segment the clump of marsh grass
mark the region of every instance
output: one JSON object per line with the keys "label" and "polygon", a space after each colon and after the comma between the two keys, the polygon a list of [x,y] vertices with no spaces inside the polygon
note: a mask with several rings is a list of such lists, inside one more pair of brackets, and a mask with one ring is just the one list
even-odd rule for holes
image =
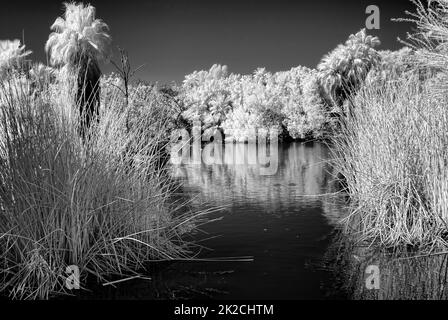
{"label": "clump of marsh grass", "polygon": [[378,241],[387,246],[403,244],[424,246],[438,244],[446,245],[448,230],[448,167],[447,158],[448,136],[446,132],[448,125],[446,110],[448,99],[446,83],[447,76],[448,46],[448,0],[438,0],[425,2],[412,0],[416,7],[415,13],[406,12],[410,18],[398,20],[415,23],[416,31],[412,34],[408,34],[408,45],[414,49],[411,67],[411,71],[404,75],[393,77],[381,83],[367,83],[351,102],[351,112],[342,122],[342,132],[333,139],[338,149],[337,166],[344,177],[347,188],[352,200],[353,210],[348,219],[348,225],[361,235],[361,240]]}
{"label": "clump of marsh grass", "polygon": [[131,128],[126,129],[126,112],[121,112],[122,106],[110,100],[108,106],[101,111],[101,121],[90,128],[88,139],[81,139],[78,130],[79,120],[78,107],[72,105],[74,100],[63,94],[64,90],[63,84],[52,84],[53,89],[36,95],[29,95],[27,79],[14,73],[4,78],[0,84],[0,165],[0,291],[14,298],[45,299],[57,293],[67,293],[65,271],[67,266],[76,264],[81,272],[81,286],[89,276],[105,281],[108,276],[122,276],[135,275],[149,261],[182,258],[188,258],[188,246],[182,239],[182,234],[192,229],[192,215],[186,210],[179,211],[178,204],[171,205],[170,197],[173,189],[172,181],[166,173],[166,167],[158,160],[162,132],[158,135],[151,129],[164,127],[164,119],[144,117],[134,120]]}
{"label": "clump of marsh grass", "polygon": [[336,166],[343,176],[351,199],[352,210],[347,220],[349,228],[358,234],[362,240],[381,243],[386,246],[404,245],[421,246],[445,243],[448,227],[448,141],[446,130],[448,126],[448,116],[446,112],[447,96],[434,94],[431,85],[420,82],[416,76],[376,85],[365,86],[353,99],[351,112],[343,121],[341,133],[334,138]]}

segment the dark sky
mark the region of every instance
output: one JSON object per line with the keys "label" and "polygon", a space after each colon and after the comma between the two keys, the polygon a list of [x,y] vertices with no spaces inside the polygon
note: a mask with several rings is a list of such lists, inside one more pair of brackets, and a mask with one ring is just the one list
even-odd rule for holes
{"label": "dark sky", "polygon": [[[413,4],[406,0],[313,0],[307,1],[265,0],[227,0],[223,1],[209,0],[129,0],[111,1],[91,0],[91,4],[97,7],[97,16],[109,24],[115,46],[123,47],[128,51],[133,65],[147,64],[136,76],[147,80],[164,82],[181,81],[184,75],[195,70],[207,69],[214,63],[228,64],[230,72],[249,73],[261,65],[271,71],[285,70],[298,65],[315,67],[323,55],[345,40],[349,34],[359,31],[365,24],[365,8],[372,3],[380,7],[381,29],[369,33],[380,36],[382,43],[381,49],[397,49],[402,46],[397,41],[397,36],[404,37],[406,31],[411,31],[411,24],[391,22],[390,18],[405,17],[404,10],[413,9]],[[40,1],[16,0],[3,3],[0,7],[0,39],[21,38],[24,30],[26,46],[34,51],[33,59],[45,61],[44,44],[48,37],[50,26],[58,15],[62,15],[62,1]],[[106,73],[113,68],[106,64],[103,69]]]}

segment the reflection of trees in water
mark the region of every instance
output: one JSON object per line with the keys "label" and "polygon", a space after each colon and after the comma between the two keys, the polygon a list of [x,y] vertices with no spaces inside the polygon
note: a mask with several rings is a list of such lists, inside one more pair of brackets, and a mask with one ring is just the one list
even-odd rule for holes
{"label": "reflection of trees in water", "polygon": [[278,169],[275,175],[260,175],[260,166],[252,163],[256,162],[257,156],[257,146],[252,144],[244,144],[226,145],[222,157],[223,165],[188,165],[175,168],[174,175],[185,181],[185,190],[198,193],[198,201],[220,206],[229,204],[236,205],[245,205],[249,204],[258,205],[268,212],[276,214],[284,214],[283,210],[304,206],[323,207],[325,213],[329,215],[329,220],[335,223],[337,219],[338,207],[331,197],[322,195],[336,190],[332,181],[331,166],[328,162],[329,154],[327,147],[320,143],[308,144],[291,143],[293,144],[279,144],[278,149]]}
{"label": "reflection of trees in water", "polygon": [[[341,235],[341,239],[334,244],[328,255],[333,260],[335,273],[339,273],[339,281],[350,293],[351,298],[356,299],[394,300],[403,299],[425,299],[435,300],[448,298],[448,290],[447,286],[448,276],[448,255],[444,254],[429,256],[422,256],[417,252],[405,249],[385,250],[373,249],[356,245]],[[380,288],[376,290],[367,290],[366,285],[366,268],[370,265],[378,265],[380,273]]]}

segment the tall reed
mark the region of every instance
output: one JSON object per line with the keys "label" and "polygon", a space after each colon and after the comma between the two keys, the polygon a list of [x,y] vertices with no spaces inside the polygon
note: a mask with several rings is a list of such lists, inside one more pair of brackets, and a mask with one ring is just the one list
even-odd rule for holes
{"label": "tall reed", "polygon": [[26,76],[14,72],[0,82],[0,272],[0,291],[13,298],[46,299],[57,293],[69,292],[65,285],[67,275],[65,271],[68,265],[77,265],[81,272],[81,287],[88,276],[104,281],[108,276],[136,274],[150,260],[184,258],[188,256],[188,248],[181,235],[192,228],[191,214],[172,205],[170,198],[174,184],[166,172],[166,166],[159,160],[161,139],[154,129],[164,127],[164,118],[144,117],[134,120],[131,128],[126,128],[127,113],[122,111],[121,99],[111,99],[106,107],[101,112],[100,121],[91,128],[87,139],[80,138],[78,129],[79,107],[71,105],[73,100],[62,83],[46,86],[54,89],[30,95],[30,83]]}
{"label": "tall reed", "polygon": [[436,94],[430,82],[421,82],[416,76],[408,79],[397,79],[380,84],[365,86],[353,99],[350,114],[343,120],[341,133],[333,138],[336,166],[344,178],[347,189],[351,197],[352,210],[347,220],[348,227],[360,236],[361,240],[380,243],[386,246],[405,245],[427,246],[437,244],[445,244],[448,228],[448,115],[446,111],[448,100],[446,95]]}

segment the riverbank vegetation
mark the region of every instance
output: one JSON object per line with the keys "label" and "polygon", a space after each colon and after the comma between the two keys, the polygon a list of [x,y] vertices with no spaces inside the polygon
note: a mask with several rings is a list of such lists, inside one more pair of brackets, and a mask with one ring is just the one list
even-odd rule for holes
{"label": "riverbank vegetation", "polygon": [[165,147],[168,142],[167,128],[173,123],[169,113],[170,103],[160,91],[148,90],[143,95],[133,91],[125,96],[121,87],[99,91],[100,68],[98,63],[101,58],[106,58],[110,43],[107,24],[95,18],[95,9],[90,6],[67,4],[64,17],[56,20],[47,45],[52,61],[52,67],[27,61],[30,52],[18,41],[0,41],[0,164],[0,291],[2,295],[23,299],[48,298],[59,293],[73,293],[66,284],[67,277],[66,268],[73,265],[79,268],[81,289],[91,279],[105,282],[116,277],[137,276],[151,261],[188,258],[189,247],[182,236],[193,228],[193,214],[188,210],[186,202],[172,200],[176,186],[168,174]]}
{"label": "riverbank vegetation", "polygon": [[196,71],[185,77],[178,96],[184,108],[182,115],[186,122],[201,121],[204,127],[220,127],[228,139],[235,141],[247,141],[252,128],[277,128],[282,133],[280,138],[305,140],[312,139],[330,139],[335,156],[335,164],[350,199],[351,213],[345,221],[349,229],[360,236],[360,240],[387,246],[407,245],[428,248],[447,245],[448,227],[446,173],[446,131],[447,125],[445,113],[447,90],[446,86],[448,53],[446,46],[448,39],[448,1],[440,0],[427,3],[413,1],[417,11],[404,21],[416,23],[416,30],[398,51],[378,50],[379,38],[368,35],[364,29],[351,36],[322,59],[315,69],[299,66],[287,71],[271,73],[260,67],[251,75],[230,74],[226,66],[214,65],[209,71]]}
{"label": "riverbank vegetation", "polygon": [[448,37],[448,2],[440,0],[426,4],[415,2],[417,10],[410,20],[416,23],[417,32],[409,36],[409,44],[414,49],[404,49],[389,56],[391,60],[398,61],[399,67],[390,67],[390,61],[383,60],[375,74],[369,74],[366,85],[350,98],[350,113],[341,120],[341,130],[334,139],[336,163],[344,178],[351,201],[351,213],[347,219],[347,226],[362,240],[388,247],[403,246],[432,251],[442,247],[446,248],[448,236],[448,193],[447,182],[448,172],[447,135],[448,121],[447,117],[448,93],[446,85],[448,53],[447,49]]}
{"label": "riverbank vegetation", "polygon": [[121,50],[115,74],[101,75],[100,62],[110,59],[111,39],[107,25],[96,18],[93,6],[67,4],[64,16],[55,21],[46,48],[52,64],[48,66],[28,60],[31,53],[18,41],[0,41],[0,176],[0,291],[16,298],[47,298],[55,293],[65,292],[65,268],[70,265],[78,265],[83,280],[89,276],[102,280],[109,276],[136,274],[148,261],[188,257],[188,247],[181,236],[193,228],[191,217],[183,204],[173,204],[172,195],[176,187],[167,172],[167,147],[171,130],[180,127],[190,128],[196,120],[205,128],[220,128],[228,139],[238,142],[247,141],[253,129],[277,128],[281,139],[331,139],[335,157],[335,165],[351,198],[347,227],[364,241],[390,246],[406,245],[430,248],[448,243],[448,172],[447,99],[448,24],[448,0],[435,0],[428,7],[416,1],[417,13],[410,18],[417,24],[417,31],[402,49],[395,51],[378,50],[379,40],[362,29],[325,56],[315,68],[299,66],[275,74],[261,67],[248,75],[230,73],[226,65],[215,64],[208,70],[191,72],[180,85],[163,86],[131,80],[135,73],[125,52]]}
{"label": "riverbank vegetation", "polygon": [[331,135],[338,126],[338,117],[343,114],[344,104],[349,94],[358,90],[368,75],[381,61],[381,53],[375,49],[379,44],[379,39],[369,35],[363,29],[357,33],[350,35],[346,42],[340,45],[322,59],[316,69],[299,66],[286,71],[272,73],[263,68],[259,68],[251,75],[229,74],[227,66],[215,64],[207,71],[196,71],[186,76],[179,90],[179,98],[182,102],[185,110],[182,115],[189,123],[200,121],[206,128],[215,126],[222,128],[226,137],[238,142],[247,141],[252,128],[264,129],[275,128],[281,132],[280,138],[305,140],[314,139],[324,139]]}

